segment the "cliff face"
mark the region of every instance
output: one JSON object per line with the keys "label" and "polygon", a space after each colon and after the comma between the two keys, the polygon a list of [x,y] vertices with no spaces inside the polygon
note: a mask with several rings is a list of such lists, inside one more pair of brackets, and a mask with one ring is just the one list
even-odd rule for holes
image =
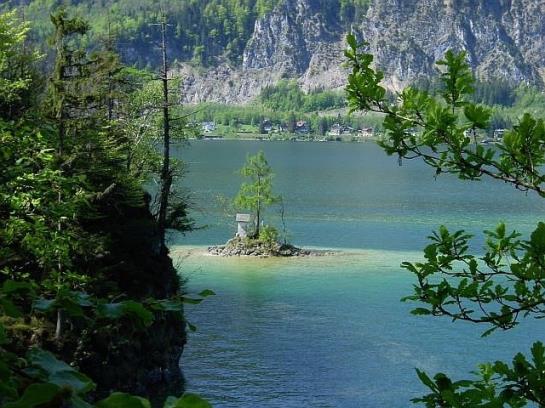
{"label": "cliff face", "polygon": [[501,79],[516,83],[520,82],[541,83],[540,72],[544,66],[543,62],[545,39],[545,1],[503,0],[402,0],[376,0],[358,29],[365,39],[370,42],[370,49],[375,54],[378,64],[386,73],[392,86],[401,85],[421,76],[429,76],[435,74],[434,62],[441,58],[447,49],[467,50],[469,61],[477,76],[482,79]]}
{"label": "cliff face", "polygon": [[[385,72],[389,87],[397,89],[421,77],[430,77],[436,74],[435,63],[449,48],[466,50],[472,67],[479,78],[484,80],[501,79],[516,83],[522,82],[542,85],[545,77],[545,0],[372,0],[366,15],[352,26],[352,30],[369,43],[369,51],[375,55],[377,66]],[[184,64],[181,68],[185,81],[183,92],[186,102],[213,101],[231,103],[243,103],[255,98],[263,87],[272,84],[283,78],[296,78],[304,90],[320,88],[331,89],[343,87],[347,73],[341,67],[343,60],[344,38],[348,30],[331,11],[325,13],[317,0],[284,0],[272,12],[256,21],[253,34],[246,45],[240,67],[221,65],[209,70],[196,69]]]}

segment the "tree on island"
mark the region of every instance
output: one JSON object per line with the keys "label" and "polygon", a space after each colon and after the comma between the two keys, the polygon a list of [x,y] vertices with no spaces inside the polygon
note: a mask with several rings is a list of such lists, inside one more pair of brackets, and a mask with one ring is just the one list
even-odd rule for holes
{"label": "tree on island", "polygon": [[247,155],[246,163],[238,172],[243,176],[249,178],[250,181],[242,184],[238,193],[234,200],[234,207],[251,211],[254,214],[256,227],[252,238],[260,238],[260,230],[263,212],[269,206],[281,202],[281,196],[273,194],[272,187],[272,180],[274,176],[273,172],[266,159],[263,151],[259,151],[256,155]]}
{"label": "tree on island", "polygon": [[[523,191],[533,191],[545,198],[545,175],[542,168],[545,163],[545,122],[526,113],[495,147],[486,147],[478,143],[475,133],[490,128],[491,111],[487,107],[469,102],[473,89],[474,79],[465,53],[446,52],[444,60],[440,61],[442,89],[439,97],[412,87],[403,90],[394,102],[388,100],[385,88],[380,85],[384,75],[372,67],[373,55],[362,53],[354,35],[347,38],[350,47],[345,54],[352,69],[346,89],[351,111],[370,111],[385,114],[384,125],[386,136],[380,143],[387,154],[407,159],[420,158],[436,170],[436,174],[450,173],[467,180],[480,180],[484,175],[508,183]],[[485,234],[486,240],[485,255],[476,256],[469,253],[471,235],[463,231],[450,232],[444,225],[434,234],[424,252],[425,261],[417,263],[406,262],[401,265],[416,276],[414,293],[405,300],[422,302],[425,306],[414,309],[412,313],[418,315],[446,316],[454,320],[463,320],[488,326],[483,337],[498,329],[507,330],[516,326],[522,317],[545,318],[545,223],[540,223],[527,240],[516,232],[509,232],[503,223]],[[520,353],[515,356],[511,365],[501,361],[481,365],[476,380],[454,381],[441,372],[432,379],[425,372],[417,371],[420,379],[432,392],[412,401],[430,407],[522,407],[531,402],[545,407],[545,346],[537,341],[532,347],[530,360]]]}

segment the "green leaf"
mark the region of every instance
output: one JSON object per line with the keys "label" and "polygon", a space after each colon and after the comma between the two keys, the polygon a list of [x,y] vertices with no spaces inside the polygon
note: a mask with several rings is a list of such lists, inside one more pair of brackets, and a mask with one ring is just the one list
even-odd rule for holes
{"label": "green leaf", "polygon": [[216,294],[215,292],[209,289],[207,289],[202,291],[201,291],[198,295],[204,298],[211,296],[215,296]]}
{"label": "green leaf", "polygon": [[535,342],[532,347],[531,351],[536,369],[542,371],[545,369],[545,348],[542,342]]}
{"label": "green leaf", "polygon": [[151,306],[159,310],[171,312],[182,312],[183,310],[183,306],[182,301],[178,300],[161,300],[151,305]]}
{"label": "green leaf", "polygon": [[487,129],[491,115],[491,111],[485,107],[480,105],[469,104],[464,107],[464,114],[474,127],[480,129]]}
{"label": "green leaf", "polygon": [[34,309],[41,312],[46,312],[50,311],[54,309],[55,301],[55,299],[50,299],[38,298],[40,299],[36,299],[33,303],[33,309]]}
{"label": "green leaf", "polygon": [[124,316],[135,319],[144,326],[148,326],[154,321],[154,316],[152,312],[145,308],[143,304],[131,300],[115,303],[110,303],[100,304],[96,309],[98,316],[111,319],[118,319]]}
{"label": "green leaf", "polygon": [[60,393],[61,389],[58,385],[49,383],[43,383],[39,384],[32,384],[28,386],[19,400],[4,405],[4,408],[33,408],[51,402]]}
{"label": "green leaf", "polygon": [[177,399],[170,397],[167,400],[163,408],[212,408],[211,404],[199,396],[195,394],[185,393],[181,398]]}
{"label": "green leaf", "polygon": [[184,296],[182,299],[183,303],[192,304],[200,304],[203,300],[204,299],[200,299],[190,298]]}
{"label": "green leaf", "polygon": [[532,247],[536,252],[541,253],[545,253],[545,223],[541,222],[539,222],[537,227],[533,233],[531,235],[531,241]]}
{"label": "green leaf", "polygon": [[94,389],[96,385],[85,375],[75,370],[71,370],[69,371],[60,371],[53,374],[49,376],[49,381],[54,384],[64,387],[68,387],[72,389],[79,394],[84,394]]}
{"label": "green leaf", "polygon": [[83,399],[78,396],[72,396],[72,398],[70,400],[70,408],[93,408],[94,406],[83,400]]}
{"label": "green leaf", "polygon": [[430,310],[423,308],[417,308],[413,310],[412,309],[411,314],[416,315],[430,315],[432,312]]}
{"label": "green leaf", "polygon": [[97,306],[96,312],[99,317],[110,319],[117,319],[123,316],[123,309],[121,303],[102,303]]}
{"label": "green leaf", "polygon": [[353,51],[356,51],[357,49],[357,42],[356,38],[354,34],[351,33],[346,36],[346,40],[348,44]]}
{"label": "green leaf", "polygon": [[[88,377],[74,369],[74,368],[62,361],[57,359],[52,353],[38,348],[32,348],[27,354],[27,359],[32,368],[26,372],[44,381],[50,382],[61,387],[67,387],[73,390],[77,393],[82,394],[90,391],[95,388],[95,384]],[[41,371],[32,370],[33,367],[38,367]]]}
{"label": "green leaf", "polygon": [[68,298],[75,303],[80,306],[85,307],[89,307],[93,305],[92,301],[91,303],[90,297],[87,293],[78,291],[71,291]]}
{"label": "green leaf", "polygon": [[154,318],[153,313],[146,309],[141,303],[129,300],[127,301],[121,302],[122,306],[123,313],[134,317],[140,320],[140,321],[144,326],[148,326],[152,323]]}
{"label": "green leaf", "polygon": [[435,384],[431,379],[425,372],[421,371],[418,369],[416,369],[417,374],[421,382],[433,391],[437,391],[437,388]]}
{"label": "green leaf", "polygon": [[96,408],[151,408],[150,402],[143,398],[123,393],[116,392],[112,394],[107,398],[100,401],[96,404]]}
{"label": "green leaf", "polygon": [[2,293],[7,294],[9,294],[19,292],[28,292],[32,290],[32,284],[28,282],[21,282],[10,280],[6,280],[8,281],[5,281],[2,287]]}
{"label": "green leaf", "polygon": [[22,314],[23,315],[21,311],[14,303],[7,299],[4,299],[0,298],[0,306],[6,315],[10,317],[17,318],[22,317]]}

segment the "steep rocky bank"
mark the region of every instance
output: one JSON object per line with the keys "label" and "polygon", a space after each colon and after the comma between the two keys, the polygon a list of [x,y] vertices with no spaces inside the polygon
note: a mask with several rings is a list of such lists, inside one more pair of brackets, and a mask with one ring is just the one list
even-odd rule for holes
{"label": "steep rocky bank", "polygon": [[[180,360],[186,341],[185,323],[181,314],[157,312],[153,322],[149,327],[140,327],[130,319],[122,319],[107,325],[100,321],[90,322],[82,331],[77,326],[59,346],[54,341],[49,349],[57,349],[59,355],[96,381],[95,397],[100,398],[105,397],[113,390],[146,396],[152,399],[158,398],[162,402],[166,395],[180,395],[183,391],[183,380]],[[108,293],[115,284],[122,300],[128,298],[143,302],[148,298],[165,299],[180,293],[181,289],[179,274],[169,256],[158,253],[158,235],[157,224],[148,207],[124,208],[124,216],[99,221],[91,220],[88,227],[97,230],[109,229],[110,251],[92,266],[98,270],[109,271],[95,287],[95,293]]]}
{"label": "steep rocky bank", "polygon": [[[364,17],[350,28],[369,43],[369,49],[376,57],[377,65],[385,72],[389,87],[397,89],[419,78],[433,76],[436,71],[434,63],[450,48],[466,50],[475,73],[482,80],[500,79],[515,83],[527,83],[542,86],[545,72],[545,0],[372,0]],[[241,67],[222,63],[208,70],[183,64],[179,68],[185,80],[182,91],[185,103],[209,101],[228,103],[246,103],[255,98],[262,88],[285,78],[293,78],[307,91],[320,88],[335,89],[344,87],[346,72],[341,65],[343,60],[344,38],[348,30],[333,16],[323,12],[316,0],[283,0],[272,12],[256,20],[253,33],[244,50]]]}

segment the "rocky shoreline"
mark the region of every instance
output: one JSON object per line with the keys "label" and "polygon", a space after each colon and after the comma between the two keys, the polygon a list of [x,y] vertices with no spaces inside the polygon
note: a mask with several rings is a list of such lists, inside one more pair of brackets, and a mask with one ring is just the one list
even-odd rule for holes
{"label": "rocky shoreline", "polygon": [[208,247],[208,253],[212,255],[225,257],[242,256],[265,257],[293,257],[322,256],[332,254],[332,251],[320,251],[304,249],[296,247],[290,244],[281,243],[277,242],[269,243],[258,240],[243,239],[235,237],[223,245],[213,246]]}

